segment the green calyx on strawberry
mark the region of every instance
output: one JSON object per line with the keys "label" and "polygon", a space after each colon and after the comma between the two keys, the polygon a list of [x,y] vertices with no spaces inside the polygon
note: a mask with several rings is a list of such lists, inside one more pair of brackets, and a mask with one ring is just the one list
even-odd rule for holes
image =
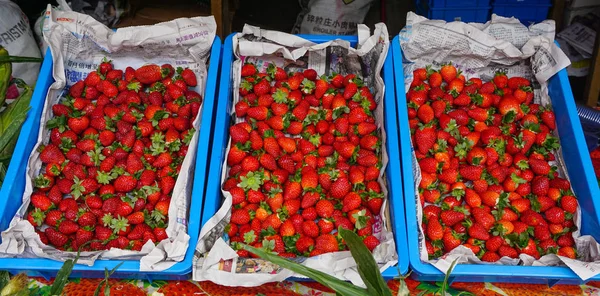
{"label": "green calyx on strawberry", "polygon": [[265,177],[264,173],[260,172],[249,172],[246,176],[242,176],[240,177],[240,181],[241,181],[238,186],[242,188],[247,191],[248,190],[258,190],[263,183],[264,185]]}

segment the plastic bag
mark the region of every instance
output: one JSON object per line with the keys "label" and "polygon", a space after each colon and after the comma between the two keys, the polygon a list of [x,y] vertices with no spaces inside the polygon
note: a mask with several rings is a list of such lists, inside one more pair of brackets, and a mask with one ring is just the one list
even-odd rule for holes
{"label": "plastic bag", "polygon": [[[0,46],[6,48],[10,54],[16,56],[41,57],[40,52],[37,46],[30,28],[28,19],[18,6],[18,5],[8,0],[0,0]],[[15,63],[13,66],[13,77],[18,77],[22,79],[29,85],[35,85],[39,71],[40,63]]]}
{"label": "plastic bag", "polygon": [[302,10],[298,17],[292,33],[297,34],[315,34],[338,35],[355,35],[357,32],[357,25],[362,23],[374,0],[299,0]]}

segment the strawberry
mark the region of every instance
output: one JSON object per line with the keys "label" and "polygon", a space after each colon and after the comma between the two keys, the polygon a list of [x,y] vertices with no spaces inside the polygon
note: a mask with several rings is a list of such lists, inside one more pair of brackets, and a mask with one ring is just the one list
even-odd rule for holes
{"label": "strawberry", "polygon": [[337,180],[332,183],[329,193],[333,198],[341,199],[345,197],[347,193],[351,190],[351,185],[348,179],[341,177],[343,178],[338,178]]}
{"label": "strawberry", "polygon": [[481,260],[485,262],[497,262],[501,258],[497,253],[489,251],[487,251],[481,256]]}
{"label": "strawberry", "polygon": [[254,64],[250,63],[245,63],[242,67],[241,72],[241,76],[243,77],[252,76],[256,74],[257,72],[257,70]]}
{"label": "strawberry", "polygon": [[48,227],[44,232],[49,242],[53,245],[57,247],[62,247],[67,243],[69,239],[68,236],[58,231],[51,227]]}
{"label": "strawberry", "polygon": [[117,192],[129,192],[133,190],[136,186],[137,185],[137,181],[133,176],[127,175],[122,175],[118,177],[117,177],[115,181],[114,182],[114,186]]}
{"label": "strawberry", "polygon": [[479,166],[464,166],[459,169],[459,171],[460,175],[467,180],[473,181],[476,180],[480,179],[481,176],[483,172],[483,167]]}
{"label": "strawberry", "polygon": [[40,153],[40,159],[43,163],[48,164],[52,163],[61,164],[65,161],[65,157],[61,150],[56,146],[53,144],[48,144],[41,149],[43,149]]}
{"label": "strawberry", "polygon": [[428,238],[433,241],[439,240],[443,239],[444,231],[442,226],[437,219],[433,219],[429,221],[428,220],[427,227],[427,234],[426,232]]}
{"label": "strawberry", "polygon": [[551,130],[553,130],[556,128],[556,124],[555,115],[553,111],[546,109],[540,114],[540,118],[545,125]]}
{"label": "strawberry", "polygon": [[197,81],[195,73],[191,70],[191,69],[187,68],[183,70],[180,75],[187,85],[188,86],[193,87],[197,86]]}
{"label": "strawberry", "polygon": [[441,212],[440,217],[441,221],[447,226],[451,227],[465,219],[465,215],[459,208],[455,208],[452,210],[446,210]]}
{"label": "strawberry", "polygon": [[58,231],[66,235],[72,234],[78,231],[79,229],[79,225],[76,223],[72,221],[68,220],[63,220],[58,226]]}
{"label": "strawberry", "polygon": [[415,140],[418,151],[423,154],[427,154],[430,149],[432,148],[436,141],[436,135],[435,131],[433,127],[425,127],[423,128],[418,128],[415,133]]}
{"label": "strawberry", "polygon": [[247,224],[250,220],[250,215],[247,210],[243,209],[232,210],[231,221],[231,222],[240,225]]}
{"label": "strawberry", "polygon": [[483,240],[488,240],[490,236],[488,232],[483,225],[478,223],[473,223],[468,229],[468,235],[476,239]]}
{"label": "strawberry", "polygon": [[563,210],[572,214],[574,214],[577,210],[578,204],[577,200],[574,196],[568,195],[564,195],[560,200],[560,204]]}
{"label": "strawberry", "polygon": [[51,208],[53,205],[52,201],[45,195],[40,193],[35,194],[35,192],[31,197],[31,202],[34,207],[44,212]]}
{"label": "strawberry", "polygon": [[162,79],[166,77],[169,72],[169,69],[163,69],[159,66],[154,64],[145,65],[135,70],[134,77],[140,82],[144,84],[149,85]]}
{"label": "strawberry", "polygon": [[564,210],[558,207],[554,207],[549,209],[544,213],[544,214],[547,220],[551,223],[556,224],[560,224],[564,222],[565,218]]}
{"label": "strawberry", "polygon": [[338,242],[336,238],[331,234],[322,234],[315,239],[315,249],[320,251],[324,253],[333,252],[335,252],[339,250]]}
{"label": "strawberry", "polygon": [[369,251],[373,251],[380,243],[380,242],[375,236],[371,235],[369,235],[363,239],[363,242],[365,245],[369,250]]}
{"label": "strawberry", "polygon": [[348,212],[358,208],[361,205],[362,201],[361,196],[354,192],[350,192],[343,198],[342,203],[342,211],[344,212]]}
{"label": "strawberry", "polygon": [[425,105],[421,105],[417,111],[417,115],[421,122],[425,124],[427,124],[431,122],[435,117],[434,111],[433,109],[430,105],[424,104]]}
{"label": "strawberry", "polygon": [[542,175],[547,176],[550,172],[551,168],[547,161],[543,160],[535,159],[531,159],[530,157],[529,164],[529,165],[532,171],[537,175]]}
{"label": "strawberry", "polygon": [[316,204],[315,208],[317,213],[319,217],[324,218],[330,218],[333,214],[334,210],[334,206],[332,202],[328,200],[319,200]]}
{"label": "strawberry", "polygon": [[[439,72],[443,80],[447,83],[449,83],[457,77],[457,69],[451,64],[446,64],[441,67]],[[431,80],[431,75],[430,78]]]}

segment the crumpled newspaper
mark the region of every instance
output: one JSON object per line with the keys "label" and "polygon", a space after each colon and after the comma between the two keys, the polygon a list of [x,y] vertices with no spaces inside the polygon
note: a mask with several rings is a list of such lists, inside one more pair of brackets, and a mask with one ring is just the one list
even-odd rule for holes
{"label": "crumpled newspaper", "polygon": [[[27,174],[25,191],[22,197],[23,203],[10,224],[9,228],[2,233],[2,243],[0,247],[0,256],[7,257],[35,258],[40,257],[63,261],[75,258],[76,252],[64,252],[42,243],[31,224],[25,218],[33,188],[32,181],[38,174],[42,166],[37,148],[48,141],[50,132],[44,125],[52,116],[51,106],[58,102],[66,90],[77,81],[86,77],[89,72],[95,71],[104,57],[111,59],[116,69],[125,69],[128,65],[136,68],[148,63],[171,64],[175,67],[188,67],[196,73],[198,81],[197,92],[203,95],[207,77],[207,61],[216,30],[216,24],[213,17],[183,18],[150,26],[122,28],[115,32],[89,16],[75,12],[55,10],[49,4],[44,25],[44,38],[51,48],[53,61],[53,75],[55,82],[51,85],[46,98],[37,143],[28,160]],[[168,237],[156,246],[151,242],[147,242],[140,252],[128,250],[114,249],[98,252],[83,252],[80,257],[78,263],[92,265],[96,259],[140,260],[140,271],[158,271],[167,269],[184,258],[189,245],[189,236],[187,232],[188,206],[193,183],[187,180],[193,173],[195,161],[195,153],[188,153],[185,158],[173,192],[169,210],[169,222],[166,230]],[[196,151],[200,126],[201,116],[193,123],[196,131],[189,146],[189,152]]]}
{"label": "crumpled newspaper", "polygon": [[[412,70],[429,64],[438,65],[450,61],[462,71],[466,78],[478,77],[484,80],[491,80],[497,70],[505,71],[509,77],[518,75],[532,80],[535,95],[534,102],[544,105],[550,105],[551,101],[548,93],[547,80],[571,63],[554,41],[555,31],[554,21],[548,20],[526,27],[514,18],[506,18],[493,15],[492,20],[484,24],[453,22],[449,23],[437,20],[429,20],[409,11],[406,26],[401,32],[399,36],[404,58],[403,64],[406,90],[413,79]],[[589,235],[581,236],[578,229],[573,234],[581,261],[551,254],[543,256],[538,260],[522,253],[518,259],[504,257],[495,264],[545,266],[568,265],[583,281],[600,273],[600,245]],[[454,260],[458,263],[483,264],[494,264],[483,262],[477,258],[470,249],[460,246],[436,260],[428,260],[422,228],[422,207],[416,194],[417,213],[420,236],[420,254],[421,260],[432,264],[445,274]],[[552,164],[557,166],[560,176],[569,179],[561,149],[556,152],[556,161]],[[415,179],[415,193],[422,177],[414,152],[412,166]],[[574,214],[574,221],[580,230],[581,222],[581,208]],[[558,136],[557,129],[554,136]]]}
{"label": "crumpled newspaper", "polygon": [[[315,69],[319,75],[335,72],[344,75],[352,73],[362,76],[365,83],[374,93],[375,99],[379,104],[375,112],[377,124],[382,131],[382,147],[385,147],[386,136],[383,123],[383,96],[385,88],[380,74],[389,48],[389,38],[385,24],[377,24],[372,35],[364,24],[358,27],[359,45],[353,49],[347,41],[338,40],[317,44],[290,34],[266,30],[246,25],[242,33],[237,34],[232,42],[236,59],[232,65],[234,90],[239,88],[241,67],[246,60],[255,63],[259,71],[265,70],[269,63],[274,63],[289,72],[299,71],[309,68]],[[225,227],[230,220],[232,203],[232,198],[229,192],[221,191],[224,198],[220,209],[201,229],[193,266],[193,279],[199,281],[208,280],[222,285],[235,286],[256,286],[269,282],[281,281],[291,276],[303,277],[264,260],[251,258],[239,258],[223,237]],[[364,285],[356,268],[356,264],[349,251],[344,251],[307,258],[295,258],[297,262],[352,282],[358,285]],[[395,242],[390,227],[389,213],[386,200],[372,232],[382,243],[372,252],[382,271],[395,265],[398,259]],[[386,181],[384,171],[388,161],[387,151],[383,148],[382,167],[379,182],[384,185]],[[239,93],[234,91],[232,109],[227,111],[233,113],[233,107],[239,99]],[[228,167],[224,164],[221,177],[221,184],[226,179]],[[387,187],[381,186],[387,198]],[[227,152],[231,144],[229,140]]]}

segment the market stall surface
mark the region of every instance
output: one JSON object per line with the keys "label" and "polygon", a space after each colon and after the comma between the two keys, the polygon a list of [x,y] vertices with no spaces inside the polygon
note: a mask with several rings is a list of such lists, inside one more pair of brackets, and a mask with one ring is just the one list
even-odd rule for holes
{"label": "market stall surface", "polygon": [[[280,295],[285,296],[325,296],[334,295],[333,291],[315,282],[298,282],[286,281],[279,283],[266,284],[258,287],[249,288],[243,287],[227,287],[208,282],[176,281],[155,281],[151,282],[132,280],[109,280],[110,295],[125,295],[129,296],[146,295],[162,295],[166,296],[173,295],[200,295],[223,296],[261,295],[270,296]],[[591,282],[584,285],[577,286],[567,285],[556,285],[552,287],[545,285],[533,285],[498,283],[454,283],[448,292],[452,295],[456,295],[461,292],[469,292],[477,295],[600,295],[600,282]],[[79,295],[93,295],[101,279],[73,279],[65,286],[64,295],[68,296]],[[411,295],[416,295],[425,291],[431,294],[439,289],[438,283],[419,282],[405,278],[404,282]],[[32,279],[29,285],[30,290],[41,286],[41,290],[47,292],[40,295],[50,295],[49,282],[42,279]],[[392,280],[387,283],[395,296],[402,286],[400,280]],[[98,295],[105,295],[102,289]]]}

